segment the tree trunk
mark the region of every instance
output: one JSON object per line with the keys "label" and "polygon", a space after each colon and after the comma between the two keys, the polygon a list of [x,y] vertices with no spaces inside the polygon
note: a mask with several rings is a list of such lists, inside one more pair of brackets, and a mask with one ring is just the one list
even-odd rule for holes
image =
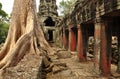
{"label": "tree trunk", "polygon": [[39,23],[37,21],[37,17],[35,0],[15,0],[14,3],[12,15],[11,21],[8,34],[6,41],[3,48],[0,52],[0,72],[1,72],[8,67],[17,65],[17,64],[22,58],[26,53],[31,52],[36,54],[40,54],[40,50],[42,49],[45,50],[50,53],[51,52],[53,52],[51,48],[45,39]]}

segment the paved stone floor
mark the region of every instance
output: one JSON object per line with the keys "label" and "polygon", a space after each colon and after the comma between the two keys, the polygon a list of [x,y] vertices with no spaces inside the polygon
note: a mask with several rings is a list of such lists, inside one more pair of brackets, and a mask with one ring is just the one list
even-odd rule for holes
{"label": "paved stone floor", "polygon": [[[57,71],[58,68],[58,71],[59,72],[54,73],[55,71],[47,74],[47,79],[120,79],[120,74],[117,74],[116,71],[116,67],[115,65],[111,65],[111,70],[112,74],[109,78],[101,76],[100,75],[95,73],[94,70],[93,62],[92,61],[88,61],[83,63],[80,62],[77,56],[77,53],[75,52],[73,52],[71,56],[72,57],[60,58],[54,58],[53,56],[53,63],[59,62],[60,63],[66,63],[66,67],[61,68],[63,67],[59,66],[60,67],[54,67],[57,68],[56,71]],[[66,52],[68,52],[67,50]],[[59,70],[60,69],[62,70]]]}

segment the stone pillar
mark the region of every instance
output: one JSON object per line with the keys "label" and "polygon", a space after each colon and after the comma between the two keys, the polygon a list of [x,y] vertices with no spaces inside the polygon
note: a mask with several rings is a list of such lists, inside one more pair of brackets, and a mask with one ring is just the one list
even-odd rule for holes
{"label": "stone pillar", "polygon": [[83,31],[82,26],[78,25],[78,55],[79,59],[81,62],[85,62],[86,60],[86,51],[83,49],[85,49],[84,45],[85,41],[84,43],[85,38],[84,40],[83,35]]}
{"label": "stone pillar", "polygon": [[93,70],[98,74],[100,74],[100,38],[101,28],[101,24],[100,20],[98,20],[100,21],[96,20],[95,25],[94,38],[95,40],[94,43],[95,41],[94,46],[94,69]]}
{"label": "stone pillar", "polygon": [[111,41],[112,37],[111,32],[111,26],[108,26],[109,23],[105,22],[101,24],[101,46],[100,59],[100,66],[101,74],[105,76],[110,76],[111,72],[110,73],[111,67],[111,58],[110,60],[111,56]]}
{"label": "stone pillar", "polygon": [[77,47],[76,42],[76,37],[75,33],[71,28],[70,34],[71,32],[71,36],[70,40],[71,38],[70,49],[72,51],[76,51],[76,45]]}
{"label": "stone pillar", "polygon": [[69,44],[68,42],[69,46],[69,49],[67,50],[71,51],[71,33],[72,35],[71,31],[72,31],[70,27],[69,28]]}

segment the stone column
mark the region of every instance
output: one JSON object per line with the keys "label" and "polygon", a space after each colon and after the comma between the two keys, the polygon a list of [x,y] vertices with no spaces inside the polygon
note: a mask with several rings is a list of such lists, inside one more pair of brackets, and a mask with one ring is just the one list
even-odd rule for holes
{"label": "stone column", "polygon": [[79,59],[81,62],[85,62],[86,61],[86,57],[85,53],[86,53],[84,49],[85,48],[84,45],[85,41],[84,43],[83,32],[82,26],[78,25],[78,55]]}
{"label": "stone column", "polygon": [[94,69],[92,69],[96,72],[94,73],[100,74],[100,39],[101,27],[101,23],[100,19],[96,19],[95,25],[94,38],[95,39],[94,44]]}
{"label": "stone column", "polygon": [[76,36],[74,31],[73,30],[72,28],[70,32],[71,34],[71,41],[70,50],[72,51],[76,51]]}
{"label": "stone column", "polygon": [[69,44],[69,49],[67,50],[71,51],[71,31],[72,31],[70,27],[69,28],[69,41],[68,46]]}
{"label": "stone column", "polygon": [[111,32],[111,26],[108,26],[109,23],[105,22],[101,24],[101,46],[100,59],[100,66],[101,74],[105,76],[110,76],[111,72],[110,69],[111,71],[111,58],[110,60],[111,56],[111,41],[112,37]]}

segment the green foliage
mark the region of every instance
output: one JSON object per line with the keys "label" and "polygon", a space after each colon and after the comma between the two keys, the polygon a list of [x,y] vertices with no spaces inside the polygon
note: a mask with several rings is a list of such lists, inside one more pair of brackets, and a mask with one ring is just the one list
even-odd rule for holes
{"label": "green foliage", "polygon": [[8,20],[7,17],[8,19],[8,14],[3,10],[2,9],[2,4],[0,2],[0,44],[4,42],[7,36],[9,25]]}
{"label": "green foliage", "polygon": [[0,22],[0,44],[6,41],[4,40],[6,39],[9,27],[9,24],[4,22]]}
{"label": "green foliage", "polygon": [[0,2],[0,18],[7,17],[9,15],[3,10],[2,9],[2,4]]}
{"label": "green foliage", "polygon": [[62,0],[60,3],[59,9],[61,10],[61,14],[65,15],[69,14],[73,11],[75,3],[77,0]]}

